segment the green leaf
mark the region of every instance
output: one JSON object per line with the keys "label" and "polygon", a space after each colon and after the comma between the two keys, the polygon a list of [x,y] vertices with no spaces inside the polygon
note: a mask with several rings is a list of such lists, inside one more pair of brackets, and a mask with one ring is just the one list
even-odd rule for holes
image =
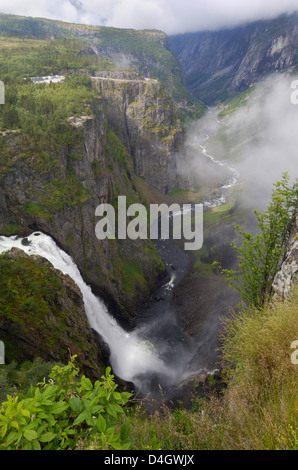
{"label": "green leaf", "polygon": [[107,427],[105,418],[101,415],[99,415],[97,421],[97,427],[99,431],[104,433],[106,431],[106,427]]}
{"label": "green leaf", "polygon": [[46,420],[50,426],[54,426],[56,423],[56,421],[52,414],[48,413],[42,411],[37,414],[37,417],[42,420]]}
{"label": "green leaf", "polygon": [[31,429],[26,429],[23,434],[24,436],[27,440],[31,441],[35,439],[37,439],[38,435],[37,437],[37,432],[35,430]]}
{"label": "green leaf", "polygon": [[122,400],[121,393],[117,392],[113,392],[113,398],[117,401],[121,402],[122,404]]}
{"label": "green leaf", "polygon": [[42,397],[43,398],[49,398],[55,395],[55,394],[59,388],[59,386],[55,385],[47,385],[43,392]]}
{"label": "green leaf", "polygon": [[113,406],[115,410],[116,414],[117,413],[123,414],[124,412],[123,408],[121,408],[118,404],[114,404]]}
{"label": "green leaf", "polygon": [[44,442],[44,443],[52,441],[56,436],[56,434],[52,432],[48,432],[44,434],[39,438],[40,442]]}
{"label": "green leaf", "polygon": [[122,441],[123,439],[123,441],[127,439],[130,433],[130,423],[128,419],[127,421],[125,421],[121,428],[120,435]]}
{"label": "green leaf", "polygon": [[131,441],[127,441],[129,442],[122,443],[122,449],[125,450],[129,450],[133,444],[133,442]]}
{"label": "green leaf", "polygon": [[32,446],[30,442],[26,442],[23,447],[23,450],[32,450]]}
{"label": "green leaf", "polygon": [[4,437],[7,431],[8,424],[6,423],[5,423],[2,428],[1,430],[1,434],[0,434],[2,438]]}
{"label": "green leaf", "polygon": [[123,446],[119,443],[115,442],[113,443],[111,443],[112,448],[116,450],[123,450]]}
{"label": "green leaf", "polygon": [[15,431],[11,431],[8,435],[6,441],[6,446],[9,446],[12,442],[16,440],[18,436],[18,433]]}
{"label": "green leaf", "polygon": [[84,376],[81,379],[81,384],[84,390],[91,391],[93,390],[93,386],[91,381],[89,380],[91,379],[89,379]]}
{"label": "green leaf", "polygon": [[83,405],[81,399],[77,397],[74,397],[69,399],[69,404],[72,410],[76,412],[76,413],[80,413],[82,411],[83,407]]}
{"label": "green leaf", "polygon": [[108,414],[109,414],[114,417],[117,418],[117,413],[115,407],[115,406],[108,404],[106,409]]}
{"label": "green leaf", "polygon": [[33,450],[41,450],[41,448],[40,444],[38,440],[34,440],[32,444],[33,448]]}
{"label": "green leaf", "polygon": [[69,406],[66,402],[62,401],[56,403],[50,407],[49,408],[50,413],[56,414],[60,414],[64,412]]}
{"label": "green leaf", "polygon": [[90,410],[92,414],[96,415],[100,412],[103,411],[103,406],[101,405],[95,405],[97,406],[93,406],[91,410]]}
{"label": "green leaf", "polygon": [[132,394],[127,392],[123,392],[121,393],[121,397],[122,399],[124,404],[128,402],[127,401],[132,397]]}
{"label": "green leaf", "polygon": [[80,414],[76,419],[74,422],[74,425],[80,424],[82,422],[86,420],[87,420],[90,415],[89,411],[87,410],[86,410],[81,413]]}

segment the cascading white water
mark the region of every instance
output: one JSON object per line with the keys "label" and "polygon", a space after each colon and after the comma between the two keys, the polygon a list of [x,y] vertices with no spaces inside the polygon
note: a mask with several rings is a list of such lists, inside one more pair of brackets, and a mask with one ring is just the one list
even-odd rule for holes
{"label": "cascading white water", "polygon": [[113,317],[109,313],[104,303],[97,297],[93,294],[91,289],[84,281],[77,267],[70,256],[58,247],[52,238],[40,232],[36,232],[25,238],[29,241],[28,245],[22,243],[22,239],[17,237],[0,237],[0,253],[7,251],[14,247],[20,248],[29,255],[38,255],[45,258],[57,269],[68,275],[73,279],[80,289],[82,293],[85,307],[86,315],[90,325],[103,339],[109,346],[111,354],[110,360],[114,373],[124,380],[131,381],[138,386],[142,385],[138,382],[138,376],[150,373],[157,373],[162,375],[172,381],[173,377],[171,372],[151,343],[138,336],[137,332],[129,333],[122,329]]}

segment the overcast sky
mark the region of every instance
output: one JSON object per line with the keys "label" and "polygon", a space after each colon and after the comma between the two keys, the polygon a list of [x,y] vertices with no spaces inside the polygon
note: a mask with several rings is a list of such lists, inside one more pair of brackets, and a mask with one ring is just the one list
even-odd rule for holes
{"label": "overcast sky", "polygon": [[284,12],[290,13],[298,10],[298,0],[25,0],[0,0],[0,12],[26,16],[39,17],[62,20],[68,22],[111,26],[123,28],[144,29],[159,29],[171,34],[234,26],[248,21],[273,18]]}

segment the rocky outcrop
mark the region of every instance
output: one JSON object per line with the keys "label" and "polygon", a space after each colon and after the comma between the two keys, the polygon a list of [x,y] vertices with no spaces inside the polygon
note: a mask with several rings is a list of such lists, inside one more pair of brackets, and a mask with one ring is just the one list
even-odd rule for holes
{"label": "rocky outcrop", "polygon": [[96,334],[91,330],[86,317],[81,291],[70,277],[57,270],[44,258],[37,256],[27,256],[24,251],[14,248],[0,257],[1,280],[0,285],[1,294],[0,299],[0,338],[4,342],[7,363],[13,360],[20,362],[27,360],[32,360],[38,357],[46,361],[67,363],[71,355],[77,355],[77,361],[82,371],[91,378],[95,379],[100,377],[104,369],[105,358],[102,353]]}
{"label": "rocky outcrop", "polygon": [[298,218],[297,216],[292,225],[287,247],[287,252],[285,258],[283,262],[280,271],[276,275],[273,284],[273,300],[281,300],[288,299],[291,292],[292,284],[298,282]]}
{"label": "rocky outcrop", "polygon": [[5,166],[0,169],[0,234],[7,235],[31,232],[37,230],[49,235],[74,259],[87,283],[108,303],[112,312],[124,326],[133,323],[140,306],[158,286],[166,272],[159,255],[150,240],[97,240],[95,233],[95,227],[98,220],[95,215],[95,208],[102,202],[112,203],[116,209],[118,196],[127,196],[127,204],[142,202],[135,188],[134,177],[138,175],[165,192],[177,187],[176,154],[183,135],[175,114],[175,108],[158,81],[142,79],[137,77],[127,80],[108,77],[96,80],[99,92],[99,99],[93,114],[71,122],[76,136],[69,144],[47,149],[36,149],[22,132],[8,133],[2,136],[2,151],[6,155]]}
{"label": "rocky outcrop", "polygon": [[194,33],[175,36],[171,38],[174,51],[179,59],[182,66],[185,81],[193,95],[207,104],[214,104],[245,90],[255,83],[267,77],[269,74],[284,70],[298,63],[298,14],[296,13],[290,16],[284,15],[274,20],[251,23],[240,27],[219,31]]}
{"label": "rocky outcrop", "polygon": [[184,134],[176,113],[176,109],[173,102],[160,82],[154,79],[145,79],[136,73],[120,72],[101,73],[92,80],[99,91],[105,116],[110,127],[120,139],[132,157],[134,173],[148,183],[165,194],[178,187],[186,187],[188,183],[178,176],[177,166],[181,163],[181,154]]}

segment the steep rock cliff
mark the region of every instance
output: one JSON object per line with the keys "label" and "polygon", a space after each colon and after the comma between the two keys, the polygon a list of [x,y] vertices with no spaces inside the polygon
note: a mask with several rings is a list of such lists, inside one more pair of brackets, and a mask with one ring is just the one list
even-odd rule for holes
{"label": "steep rock cliff", "polygon": [[298,278],[298,217],[296,217],[295,221],[293,221],[287,246],[287,252],[284,260],[280,270],[276,275],[274,280],[273,287],[274,294],[273,297],[275,300],[279,300],[288,299],[291,292],[292,284],[297,282]]}
{"label": "steep rock cliff", "polygon": [[193,95],[207,104],[214,104],[245,90],[251,85],[261,80],[272,73],[286,69],[298,63],[298,14],[296,13],[290,16],[284,15],[274,20],[255,22],[232,29],[210,32],[201,32],[175,36],[171,38],[173,49],[181,63],[185,81]]}
{"label": "steep rock cliff", "polygon": [[177,118],[176,109],[172,100],[165,91],[163,86],[158,80],[144,79],[136,73],[119,73],[111,72],[99,74],[93,80],[99,92],[105,117],[109,126],[120,139],[132,157],[134,174],[140,177],[164,194],[178,187],[187,187],[187,182],[179,178],[177,168],[178,158],[181,163],[182,142],[184,136],[180,122]]}
{"label": "steep rock cliff", "polygon": [[[132,83],[104,80],[94,115],[69,120],[77,133],[77,137],[72,143],[47,149],[37,149],[22,131],[2,133],[1,138],[5,165],[0,170],[0,234],[27,233],[37,229],[52,236],[63,249],[70,254],[80,269],[86,282],[93,286],[94,291],[107,301],[113,314],[123,323],[127,324],[132,322],[141,304],[157,286],[166,272],[161,259],[150,240],[98,240],[95,235],[95,227],[98,220],[95,216],[95,209],[102,201],[117,205],[118,195],[126,196],[128,205],[141,201],[134,184],[134,175],[141,174],[164,191],[174,188],[176,183],[174,150],[178,147],[182,134],[171,103],[157,81],[147,81],[143,79]],[[148,121],[143,122],[147,112]]]}

